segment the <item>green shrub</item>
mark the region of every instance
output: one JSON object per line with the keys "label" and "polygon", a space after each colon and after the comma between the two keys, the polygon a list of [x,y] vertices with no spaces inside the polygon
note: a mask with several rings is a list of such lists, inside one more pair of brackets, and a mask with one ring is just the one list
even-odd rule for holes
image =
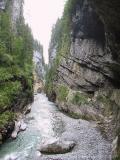
{"label": "green shrub", "polygon": [[120,156],[113,159],[114,160],[120,160]]}
{"label": "green shrub", "polygon": [[45,79],[46,80],[45,83],[45,91],[49,97],[54,89],[53,83],[55,76],[56,68],[52,66],[50,69],[47,68]]}
{"label": "green shrub", "polygon": [[88,103],[87,98],[86,96],[81,93],[77,92],[76,92],[72,99],[72,103],[76,105],[79,105]]}
{"label": "green shrub", "polygon": [[18,95],[19,95],[22,90],[21,83],[18,81],[14,81],[16,82],[8,82],[3,85],[0,85],[0,111],[7,109],[14,103],[14,99],[15,101]]}
{"label": "green shrub", "polygon": [[0,128],[4,128],[9,122],[13,121],[14,117],[15,119],[15,114],[12,112],[7,111],[2,114],[0,114]]}
{"label": "green shrub", "polygon": [[8,80],[12,78],[13,78],[13,74],[11,72],[11,68],[6,67],[5,69],[5,67],[1,67],[0,70],[0,82],[3,82]]}
{"label": "green shrub", "polygon": [[57,97],[59,101],[66,101],[67,95],[68,97],[69,90],[67,86],[61,85],[59,87],[58,85],[57,93]]}

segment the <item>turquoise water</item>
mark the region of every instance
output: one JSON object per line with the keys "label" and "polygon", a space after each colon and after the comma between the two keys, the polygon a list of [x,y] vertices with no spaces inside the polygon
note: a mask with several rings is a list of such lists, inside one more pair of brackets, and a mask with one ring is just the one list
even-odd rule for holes
{"label": "turquoise water", "polygon": [[32,109],[30,114],[28,114],[24,120],[27,124],[27,128],[26,131],[19,133],[18,138],[15,140],[7,140],[6,143],[4,143],[0,149],[0,160],[9,160],[13,159],[22,160],[28,160],[33,159],[36,154],[37,154],[37,150],[42,142],[47,140],[48,139],[57,138],[57,137],[61,131],[59,128],[59,130],[55,129],[55,126],[59,126],[62,125],[61,119],[57,116],[56,115],[58,111],[54,104],[48,101],[47,97],[43,94],[37,94],[39,95],[35,95],[34,101],[32,105]]}

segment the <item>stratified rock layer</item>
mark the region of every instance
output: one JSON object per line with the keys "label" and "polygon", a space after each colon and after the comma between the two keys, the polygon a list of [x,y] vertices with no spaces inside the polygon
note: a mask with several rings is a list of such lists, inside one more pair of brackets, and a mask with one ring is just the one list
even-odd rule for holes
{"label": "stratified rock layer", "polygon": [[[76,10],[72,18],[71,43],[70,52],[67,56],[63,57],[62,63],[61,63],[59,68],[58,69],[58,75],[57,77],[58,83],[63,83],[63,82],[73,88],[77,89],[81,89],[88,92],[93,92],[101,88],[110,86],[111,83],[116,86],[119,87],[120,83],[119,79],[120,69],[119,71],[120,66],[118,56],[119,58],[119,39],[117,39],[119,33],[118,33],[116,38],[116,30],[111,31],[111,28],[108,29],[109,25],[110,24],[106,22],[108,21],[103,21],[103,17],[102,19],[100,13],[96,11],[96,5],[86,0],[85,0],[79,5],[78,3],[76,6]],[[119,21],[119,17],[117,16],[117,20]],[[115,9],[117,8],[113,8],[113,12]]]}

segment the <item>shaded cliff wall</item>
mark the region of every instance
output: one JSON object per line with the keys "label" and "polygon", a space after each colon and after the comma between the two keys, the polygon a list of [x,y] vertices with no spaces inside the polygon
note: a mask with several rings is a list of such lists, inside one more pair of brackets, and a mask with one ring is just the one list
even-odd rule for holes
{"label": "shaded cliff wall", "polygon": [[107,135],[113,142],[113,157],[117,155],[116,152],[119,153],[119,139],[120,105],[119,101],[120,73],[120,16],[119,12],[120,4],[118,0],[115,1],[111,0],[109,2],[106,0],[102,1],[94,0],[70,0],[66,3],[64,14],[61,20],[61,39],[59,39],[59,47],[57,48],[56,57],[49,72],[48,80],[46,86],[46,90],[50,98],[55,99],[58,104],[59,108],[75,116],[90,119],[98,120],[102,122],[102,126]]}
{"label": "shaded cliff wall", "polygon": [[[104,87],[108,87],[110,83],[119,87],[120,82],[119,81],[119,47],[119,34],[119,30],[117,33],[118,33],[116,38],[116,32],[117,31],[110,28],[113,26],[111,26],[107,20],[106,19],[107,22],[101,20],[101,15],[97,12],[96,11],[95,5],[92,5],[91,2],[87,1],[84,1],[80,3],[80,2],[76,5],[76,9],[71,18],[71,32],[69,33],[71,38],[71,42],[70,49],[69,53],[63,55],[62,63],[61,63],[59,68],[58,69],[58,77],[59,82],[64,80],[64,83],[68,84],[72,87],[78,89],[82,89],[86,91],[94,91],[100,88]],[[119,20],[119,16],[118,19],[116,20]],[[111,27],[108,26],[109,24]]]}
{"label": "shaded cliff wall", "polygon": [[33,60],[35,67],[35,72],[36,72],[39,79],[43,80],[44,79],[45,71],[45,64],[43,54],[43,47],[36,39],[34,42],[34,49]]}
{"label": "shaded cliff wall", "polygon": [[44,88],[44,84],[45,72],[45,64],[43,54],[43,47],[39,42],[35,40],[34,43],[34,52],[33,56],[34,68],[34,92],[42,92]]}

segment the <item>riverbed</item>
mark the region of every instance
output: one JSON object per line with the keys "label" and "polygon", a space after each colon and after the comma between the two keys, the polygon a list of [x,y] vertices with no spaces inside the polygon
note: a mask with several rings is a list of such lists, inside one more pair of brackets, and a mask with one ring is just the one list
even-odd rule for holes
{"label": "riverbed", "polygon": [[[84,120],[71,118],[64,114],[59,111],[55,105],[55,104],[49,101],[45,94],[38,94],[34,96],[34,101],[32,104],[32,108],[31,113],[27,114],[24,120],[27,125],[27,127],[26,131],[19,133],[18,138],[14,140],[9,139],[4,143],[0,149],[0,160],[111,160],[111,145],[109,141],[102,136],[95,122],[89,122]],[[38,151],[41,143],[46,142],[50,140],[56,140],[54,139],[70,140],[75,141],[76,145],[72,151],[68,153],[64,154],[52,155],[43,155]]]}

